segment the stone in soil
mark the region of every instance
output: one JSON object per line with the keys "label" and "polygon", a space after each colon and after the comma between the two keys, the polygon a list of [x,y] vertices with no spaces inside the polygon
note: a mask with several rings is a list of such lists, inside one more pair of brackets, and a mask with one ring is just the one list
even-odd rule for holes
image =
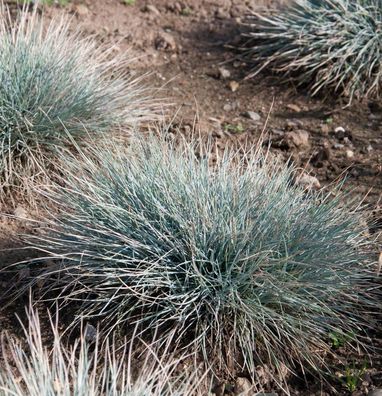
{"label": "stone in soil", "polygon": [[251,396],[255,394],[253,391],[253,387],[251,383],[247,378],[243,377],[240,377],[236,379],[234,391],[235,395],[246,396]]}
{"label": "stone in soil", "polygon": [[144,6],[142,10],[145,12],[147,12],[160,16],[160,11],[153,5],[149,4],[145,6]]}
{"label": "stone in soil", "polygon": [[289,104],[285,107],[287,107],[287,109],[292,110],[292,111],[297,113],[301,112],[301,108],[298,105],[294,104]]}
{"label": "stone in soil", "polygon": [[235,81],[230,81],[228,84],[229,89],[233,92],[236,92],[237,91],[239,87],[239,83]]}
{"label": "stone in soil", "polygon": [[256,122],[261,120],[261,116],[257,113],[253,111],[247,111],[243,113],[242,112],[242,117],[243,116]]}
{"label": "stone in soil", "polygon": [[298,178],[297,176],[296,182],[299,186],[305,189],[308,189],[319,190],[321,187],[319,180],[315,177],[311,175],[303,173]]}
{"label": "stone in soil", "polygon": [[157,36],[155,40],[155,48],[158,50],[175,51],[177,47],[176,44],[174,37],[170,34],[165,32],[160,32]]}
{"label": "stone in soil", "polygon": [[218,74],[219,78],[223,80],[227,79],[231,77],[231,72],[227,69],[223,67],[219,67],[218,70]]}
{"label": "stone in soil", "polygon": [[351,150],[346,150],[345,154],[348,159],[353,159],[354,157],[354,152]]}
{"label": "stone in soil", "polygon": [[89,14],[89,10],[87,6],[83,4],[78,4],[74,6],[74,11],[77,15],[81,17],[85,17]]}
{"label": "stone in soil", "polygon": [[346,132],[344,128],[342,127],[339,127],[335,128],[334,132],[337,134],[344,134]]}
{"label": "stone in soil", "polygon": [[24,219],[28,218],[28,214],[25,208],[20,205],[18,205],[14,211],[14,216],[20,219]]}
{"label": "stone in soil", "polygon": [[288,142],[289,147],[293,147],[294,146],[298,148],[302,149],[310,147],[309,138],[309,134],[308,132],[303,130],[298,130],[300,131],[290,132],[286,133],[286,138]]}

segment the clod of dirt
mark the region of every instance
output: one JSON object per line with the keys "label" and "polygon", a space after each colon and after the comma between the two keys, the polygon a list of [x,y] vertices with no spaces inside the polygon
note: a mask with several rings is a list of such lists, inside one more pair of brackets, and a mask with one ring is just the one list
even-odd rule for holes
{"label": "clod of dirt", "polygon": [[216,10],[215,15],[215,17],[222,20],[226,19],[230,17],[229,11],[223,8],[224,7],[220,7]]}
{"label": "clod of dirt", "polygon": [[76,15],[80,17],[85,17],[89,14],[89,10],[87,6],[84,4],[77,4],[73,6],[73,10]]}
{"label": "clod of dirt", "polygon": [[227,79],[231,77],[231,72],[227,69],[223,67],[219,67],[218,70],[218,77],[221,79]]}
{"label": "clod of dirt", "polygon": [[167,4],[166,6],[167,10],[168,10],[176,14],[177,15],[188,15],[191,11],[191,9],[185,3],[181,2],[176,2],[173,4]]}
{"label": "clod of dirt", "polygon": [[143,12],[148,12],[156,15],[159,16],[161,15],[160,11],[153,5],[149,4],[145,6],[142,9]]}
{"label": "clod of dirt", "polygon": [[171,34],[164,32],[160,32],[157,36],[155,40],[155,48],[158,50],[175,51],[177,47],[176,42],[174,38]]}
{"label": "clod of dirt", "polygon": [[332,156],[332,154],[328,142],[325,142],[323,146],[312,156],[311,162],[315,167],[322,168],[324,165],[324,161],[329,161]]}
{"label": "clod of dirt", "polygon": [[234,389],[235,395],[245,396],[249,396],[253,395],[253,390],[252,392],[253,387],[251,383],[247,378],[243,377],[238,377],[236,380]]}
{"label": "clod of dirt", "polygon": [[287,132],[285,136],[289,147],[291,148],[294,146],[300,149],[305,149],[310,147],[309,137],[309,133],[308,132],[303,130],[298,130],[300,131],[288,132]]}
{"label": "clod of dirt", "polygon": [[305,189],[309,189],[318,190],[321,188],[321,184],[317,178],[311,175],[305,174],[307,173],[302,173],[301,175],[297,177],[296,182],[298,185]]}
{"label": "clod of dirt", "polygon": [[15,217],[19,218],[20,219],[24,219],[28,218],[28,214],[25,208],[20,205],[18,205],[14,211],[13,213]]}
{"label": "clod of dirt", "polygon": [[298,105],[294,104],[288,104],[287,103],[286,108],[292,111],[297,113],[301,112],[301,108]]}

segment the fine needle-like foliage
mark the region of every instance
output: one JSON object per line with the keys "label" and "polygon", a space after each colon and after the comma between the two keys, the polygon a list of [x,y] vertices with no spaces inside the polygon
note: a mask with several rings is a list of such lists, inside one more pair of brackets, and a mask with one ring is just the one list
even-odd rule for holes
{"label": "fine needle-like foliage", "polygon": [[248,28],[244,35],[247,40],[244,50],[245,59],[254,66],[250,78],[263,70],[275,72],[300,85],[309,86],[311,94],[335,92],[347,98],[348,104],[354,99],[377,98],[381,95],[382,79],[382,0],[293,0],[293,4],[270,15],[255,13],[248,19]]}
{"label": "fine needle-like foliage", "polygon": [[374,324],[365,312],[377,305],[368,291],[372,289],[370,262],[365,251],[368,243],[357,215],[341,203],[342,198],[304,192],[292,183],[294,168],[281,166],[254,149],[244,155],[227,149],[211,169],[207,146],[183,143],[177,147],[160,139],[151,138],[146,141],[138,138],[132,140],[126,152],[113,148],[94,150],[93,157],[67,158],[68,168],[61,170],[68,187],[57,186],[51,195],[62,213],[50,220],[46,232],[31,239],[31,244],[48,257],[37,260],[30,268],[41,272],[27,287],[37,285],[42,293],[59,299],[63,305],[73,303],[71,313],[76,307],[78,316],[99,321],[108,332],[115,328],[129,330],[137,324],[146,335],[156,328],[163,342],[172,339],[173,349],[187,347],[201,355],[215,369],[231,367],[248,369],[252,374],[257,364],[268,363],[277,371],[303,366],[305,371],[319,371],[324,365],[323,356],[330,351],[329,333],[351,334],[347,340],[355,345],[362,344],[363,331]]}
{"label": "fine needle-like foliage", "polygon": [[6,8],[0,5],[0,188],[7,189],[17,186],[26,187],[30,180],[44,173],[49,165],[54,164],[56,152],[74,140],[78,144],[85,135],[91,133],[110,133],[112,129],[138,122],[152,117],[149,101],[139,79],[128,75],[128,60],[124,57],[115,55],[112,48],[107,49],[98,46],[92,38],[84,38],[78,29],[70,29],[70,20],[55,18],[49,22],[39,15],[36,8],[31,13],[23,9],[14,22]]}
{"label": "fine needle-like foliage", "polygon": [[128,352],[117,352],[115,345],[108,342],[101,349],[101,339],[98,332],[94,333],[92,342],[86,341],[86,335],[83,335],[68,347],[64,341],[56,323],[51,323],[52,336],[44,337],[38,313],[31,308],[27,313],[28,325],[23,327],[25,340],[21,342],[13,337],[3,335],[0,345],[3,359],[0,368],[0,396],[149,396],[172,396],[199,395],[198,387],[201,379],[196,377],[196,373],[176,372],[179,361],[175,359],[167,363],[151,350],[143,351],[140,361],[134,359],[132,351]]}

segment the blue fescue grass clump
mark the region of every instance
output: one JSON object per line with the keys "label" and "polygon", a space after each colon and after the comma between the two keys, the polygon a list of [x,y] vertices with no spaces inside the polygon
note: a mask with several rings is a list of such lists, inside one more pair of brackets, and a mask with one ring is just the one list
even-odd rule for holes
{"label": "blue fescue grass clump", "polygon": [[[330,351],[329,333],[352,334],[350,341],[361,345],[363,330],[372,325],[364,312],[374,308],[374,301],[367,291],[372,287],[370,262],[365,250],[369,244],[356,213],[341,204],[341,198],[305,192],[293,184],[294,170],[265,157],[255,148],[244,155],[227,149],[211,168],[208,146],[184,143],[177,147],[161,139],[151,138],[146,141],[137,138],[132,140],[126,152],[113,148],[94,150],[93,157],[69,158],[70,167],[62,171],[68,187],[57,186],[51,194],[61,214],[49,221],[47,232],[30,242],[47,256],[47,265],[31,284],[37,283],[47,297],[57,295],[64,305],[72,301],[79,317],[100,321],[108,332],[116,328],[128,330],[137,324],[144,333],[154,328],[161,341],[171,339],[174,350],[186,347],[203,356],[214,369],[232,365],[253,371],[256,364],[269,363],[279,372],[302,365],[305,371],[317,371],[324,366],[323,356]],[[38,259],[35,269],[39,269],[44,259]]]}
{"label": "blue fescue grass clump", "polygon": [[0,347],[3,353],[3,359],[0,374],[0,396],[148,396],[170,396],[199,395],[197,389],[203,378],[197,378],[195,373],[175,373],[180,360],[164,361],[154,350],[150,349],[141,352],[141,358],[139,362],[131,351],[117,351],[117,346],[110,341],[105,343],[105,347],[101,347],[102,341],[100,334],[96,331],[93,335],[93,341],[86,340],[86,331],[77,339],[69,345],[64,341],[63,334],[59,329],[57,323],[51,322],[52,340],[50,346],[46,341],[39,314],[30,308],[27,312],[28,325],[23,325],[24,339],[22,343],[14,337],[1,335]]}
{"label": "blue fescue grass clump", "polygon": [[79,30],[70,30],[70,20],[56,18],[47,23],[38,14],[36,7],[33,12],[21,11],[17,20],[14,24],[3,5],[0,11],[0,185],[7,188],[19,185],[27,185],[27,181],[35,177],[45,171],[58,149],[69,145],[73,141],[79,142],[86,134],[106,132],[124,125],[136,123],[149,113],[147,100],[138,80],[128,76],[127,61],[120,56],[112,56],[113,48],[107,49],[98,46],[92,38],[84,38]]}
{"label": "blue fescue grass clump", "polygon": [[248,21],[248,31],[243,35],[248,39],[244,51],[245,57],[253,66],[252,77],[263,70],[270,71],[280,74],[288,80],[293,80],[297,85],[309,86],[311,94],[336,92],[347,98],[348,104],[354,99],[377,98],[381,95],[382,79],[382,0],[293,0],[292,5],[273,14],[253,14]]}

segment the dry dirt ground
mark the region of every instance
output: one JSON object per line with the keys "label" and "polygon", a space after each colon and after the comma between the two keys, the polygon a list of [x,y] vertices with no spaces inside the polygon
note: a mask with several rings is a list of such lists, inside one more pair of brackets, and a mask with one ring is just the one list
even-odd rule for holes
{"label": "dry dirt ground", "polygon": [[[90,1],[73,1],[70,7],[50,9],[50,14],[73,13],[73,23],[80,25],[86,33],[93,34],[103,43],[114,44],[116,52],[130,51],[125,55],[135,58],[131,65],[132,73],[150,73],[146,81],[159,90],[156,95],[167,97],[169,102],[174,103],[185,129],[193,127],[196,115],[198,128],[204,133],[212,132],[224,145],[233,140],[256,142],[264,129],[267,139],[271,139],[273,148],[287,159],[290,155],[294,161],[317,178],[322,186],[346,175],[346,187],[367,200],[373,207],[380,223],[380,206],[382,186],[382,103],[355,103],[345,110],[337,98],[326,100],[308,98],[305,92],[296,90],[293,86],[281,85],[278,79],[264,74],[252,81],[244,80],[248,69],[239,61],[230,61],[237,55],[226,47],[236,42],[243,18],[250,9],[263,9],[277,2],[262,0],[190,0],[186,1],[158,0],[136,0],[133,5],[125,5],[120,0]],[[254,112],[252,120],[245,112]]]}
{"label": "dry dirt ground", "polygon": [[[228,47],[236,42],[245,14],[251,9],[264,9],[273,5],[278,1],[256,0],[137,0],[128,5],[120,0],[73,0],[66,7],[53,6],[44,10],[47,16],[71,14],[73,25],[79,25],[85,33],[94,35],[102,43],[115,46],[116,53],[124,53],[133,59],[130,66],[131,72],[136,74],[149,73],[146,81],[157,97],[164,97],[173,104],[177,114],[174,121],[186,133],[195,128],[204,134],[211,133],[222,146],[236,142],[257,142],[261,134],[274,152],[278,153],[286,159],[291,158],[299,166],[317,178],[322,187],[342,178],[346,178],[345,188],[368,205],[374,221],[369,230],[376,236],[382,227],[382,103],[355,103],[350,107],[344,109],[337,97],[326,100],[309,98],[304,91],[297,90],[291,85],[282,85],[276,77],[264,74],[253,80],[244,80],[249,68],[235,59],[236,53]],[[2,263],[28,257],[28,252],[15,250],[17,232],[30,229],[28,225],[7,219],[2,221],[0,227],[0,248],[7,248],[2,253]],[[360,380],[358,394],[363,394],[374,386],[382,387],[382,373],[379,358],[375,355],[373,366],[366,377]],[[322,388],[313,381],[309,384],[296,384],[293,394],[318,395],[331,394],[327,387]],[[337,390],[344,394],[350,394],[339,380],[334,380]],[[2,319],[1,328],[13,324],[13,319],[8,317]]]}

